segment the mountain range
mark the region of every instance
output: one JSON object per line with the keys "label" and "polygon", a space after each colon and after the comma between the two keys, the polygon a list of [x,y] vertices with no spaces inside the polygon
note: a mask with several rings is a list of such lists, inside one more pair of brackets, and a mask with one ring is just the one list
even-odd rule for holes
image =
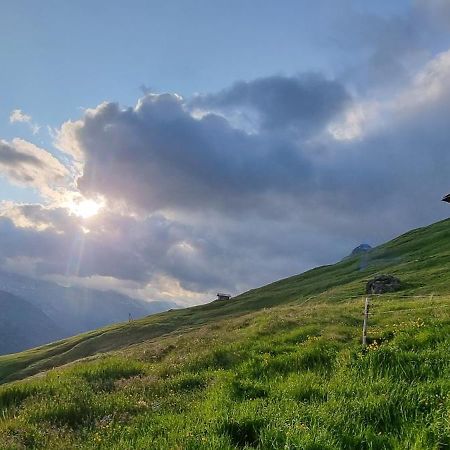
{"label": "mountain range", "polygon": [[[81,333],[114,323],[126,321],[131,317],[135,319],[151,314],[177,307],[176,303],[167,301],[144,301],[111,291],[103,291],[92,289],[76,287],[65,287],[48,281],[44,281],[0,270],[0,318],[4,324],[0,354],[23,350],[58,339]],[[13,330],[17,330],[16,336]]]}

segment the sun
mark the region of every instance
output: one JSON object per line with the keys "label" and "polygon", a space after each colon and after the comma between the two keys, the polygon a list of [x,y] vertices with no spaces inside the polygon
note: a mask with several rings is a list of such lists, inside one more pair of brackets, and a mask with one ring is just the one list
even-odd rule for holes
{"label": "sun", "polygon": [[97,214],[104,205],[103,202],[96,201],[91,199],[86,199],[78,202],[73,202],[69,208],[72,213],[82,218],[89,218]]}

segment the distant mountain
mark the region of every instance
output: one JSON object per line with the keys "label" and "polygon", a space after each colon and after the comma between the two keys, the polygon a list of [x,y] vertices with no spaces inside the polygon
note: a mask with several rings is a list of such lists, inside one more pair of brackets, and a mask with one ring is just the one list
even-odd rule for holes
{"label": "distant mountain", "polygon": [[145,301],[136,299],[111,291],[107,292],[93,289],[74,287],[64,287],[52,282],[33,279],[28,277],[3,271],[0,271],[0,289],[21,297],[38,308],[63,330],[64,336],[68,336],[83,332],[114,323],[127,321],[130,313],[133,318],[137,318],[178,307],[177,303],[166,301]]}
{"label": "distant mountain", "polygon": [[8,292],[0,291],[0,354],[5,354],[18,352],[36,346],[48,343],[63,337],[65,333],[51,319],[38,308],[25,300]]}
{"label": "distant mountain", "polygon": [[353,256],[361,254],[366,253],[372,250],[372,247],[368,244],[360,244],[360,245],[353,249],[350,255],[351,256]]}

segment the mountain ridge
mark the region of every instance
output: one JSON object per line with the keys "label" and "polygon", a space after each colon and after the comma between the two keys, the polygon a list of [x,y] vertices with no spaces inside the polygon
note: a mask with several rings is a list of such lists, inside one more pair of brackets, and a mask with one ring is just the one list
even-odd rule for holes
{"label": "mountain ridge", "polygon": [[24,299],[4,291],[0,291],[0,354],[5,354],[18,352],[34,346],[45,344],[60,339],[64,336],[64,332],[43,311]]}

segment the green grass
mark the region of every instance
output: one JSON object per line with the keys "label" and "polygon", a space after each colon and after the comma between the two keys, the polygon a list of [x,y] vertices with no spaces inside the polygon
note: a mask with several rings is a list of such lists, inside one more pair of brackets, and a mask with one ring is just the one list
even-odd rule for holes
{"label": "green grass", "polygon": [[[360,257],[349,259],[245,293],[233,300],[159,314],[127,324],[109,327],[25,352],[0,358],[0,379],[7,383],[0,388],[0,449],[34,448],[39,449],[251,449],[450,449],[450,264],[450,221],[444,221],[426,228],[410,232],[376,249],[362,262]],[[370,347],[363,351],[360,345],[364,284],[374,273],[391,272],[405,282],[401,292],[374,298],[369,324]],[[10,382],[34,374],[25,380]]]}

